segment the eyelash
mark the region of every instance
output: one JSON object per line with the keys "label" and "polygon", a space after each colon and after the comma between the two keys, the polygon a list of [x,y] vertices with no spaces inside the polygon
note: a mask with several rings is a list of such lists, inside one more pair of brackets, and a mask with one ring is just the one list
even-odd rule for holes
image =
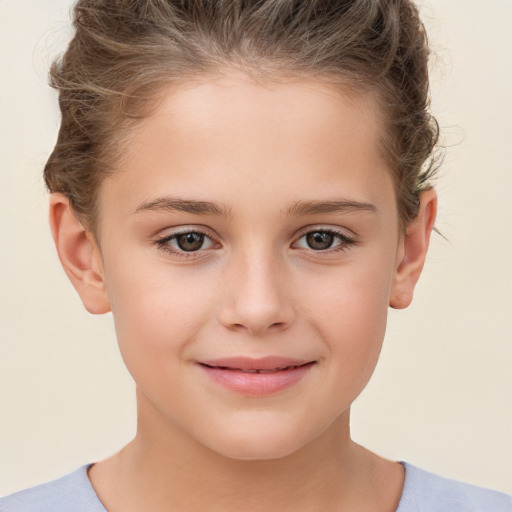
{"label": "eyelash", "polygon": [[211,239],[209,235],[203,231],[199,229],[189,229],[191,230],[180,231],[156,240],[156,243],[159,249],[172,255],[180,257],[187,259],[192,258],[197,258],[196,254],[202,251],[192,251],[188,252],[184,251],[177,251],[171,248],[169,244],[172,240],[176,240],[180,236],[182,236],[190,233],[203,235],[208,238]]}
{"label": "eyelash", "polygon": [[[200,250],[187,252],[188,251],[177,251],[171,248],[169,244],[172,240],[175,240],[179,237],[190,233],[203,235],[207,238],[212,239],[207,233],[198,229],[192,229],[174,233],[161,238],[155,241],[155,242],[159,249],[172,255],[187,259],[192,258],[198,258],[197,254],[201,252]],[[311,233],[325,233],[336,237],[340,243],[332,249],[328,248],[324,250],[319,250],[309,249],[314,253],[329,253],[329,254],[347,251],[351,246],[355,246],[358,242],[353,238],[344,233],[328,228],[321,229],[315,229],[304,232],[296,241],[301,239]]]}

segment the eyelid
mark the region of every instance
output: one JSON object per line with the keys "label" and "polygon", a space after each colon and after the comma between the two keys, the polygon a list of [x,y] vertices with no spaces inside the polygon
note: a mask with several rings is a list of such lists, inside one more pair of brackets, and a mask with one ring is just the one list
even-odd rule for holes
{"label": "eyelid", "polygon": [[299,231],[299,235],[295,238],[297,239],[303,236],[308,233],[318,231],[322,231],[331,232],[347,238],[353,239],[357,239],[357,234],[349,228],[327,224],[314,224],[303,227]]}
{"label": "eyelid", "polygon": [[[292,248],[299,240],[308,234],[314,232],[322,232],[331,234],[338,238],[340,243],[332,247],[325,249],[316,250],[311,248],[298,248],[314,254],[330,254],[347,250],[352,246],[357,245],[358,241],[354,233],[348,229],[345,230],[340,228],[322,225],[314,225],[303,227],[299,234],[294,240],[292,244]],[[202,249],[195,251],[176,250],[168,243],[180,236],[189,233],[195,233],[200,234],[212,241],[213,244],[220,245],[210,233],[201,226],[188,226],[165,234],[157,238],[155,242],[159,249],[172,255],[184,258],[200,258],[212,248]],[[345,232],[350,231],[350,235]]]}
{"label": "eyelid", "polygon": [[[298,247],[302,249],[314,254],[331,254],[340,251],[346,251],[352,246],[357,245],[358,241],[355,234],[351,230],[331,227],[332,226],[318,225],[315,226],[308,226],[302,230],[300,235],[295,238],[293,245],[294,245],[301,239],[309,233],[320,232],[328,233],[337,237],[340,241],[339,245],[322,250],[317,250],[310,248],[306,248]],[[350,231],[350,234],[349,234],[345,231]]]}
{"label": "eyelid", "polygon": [[170,245],[170,242],[180,236],[192,233],[200,234],[212,241],[214,245],[218,243],[213,236],[201,227],[190,226],[170,232],[156,238],[155,243],[159,249],[169,254],[184,258],[198,258],[202,256],[202,253],[206,252],[210,249],[200,249],[196,251],[189,251],[177,250]]}

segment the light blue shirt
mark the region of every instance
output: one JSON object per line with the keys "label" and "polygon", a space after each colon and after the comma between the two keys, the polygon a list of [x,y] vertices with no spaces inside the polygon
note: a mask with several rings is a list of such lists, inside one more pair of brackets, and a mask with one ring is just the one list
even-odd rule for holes
{"label": "light blue shirt", "polygon": [[[403,492],[396,512],[512,512],[512,496],[437,476],[402,461],[405,468],[405,479]],[[68,475],[53,481],[15,493],[0,499],[0,512],[107,512],[95,492],[87,476],[88,464]]]}

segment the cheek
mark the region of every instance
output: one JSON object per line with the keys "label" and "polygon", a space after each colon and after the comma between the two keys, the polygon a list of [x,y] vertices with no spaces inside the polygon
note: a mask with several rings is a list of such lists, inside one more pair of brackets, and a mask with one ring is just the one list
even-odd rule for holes
{"label": "cheek", "polygon": [[324,275],[314,275],[306,287],[308,307],[311,311],[316,311],[316,317],[319,322],[319,329],[323,325],[333,331],[337,331],[342,335],[341,327],[344,326],[346,331],[358,338],[366,333],[372,338],[371,334],[375,329],[375,335],[380,334],[385,326],[387,316],[393,272],[394,259],[390,257],[381,259],[377,258],[369,261],[361,261],[340,268],[335,272],[329,272]]}
{"label": "cheek", "polygon": [[311,315],[313,327],[325,342],[332,371],[337,372],[338,385],[352,390],[351,394],[360,392],[367,382],[373,372],[382,347],[386,326],[394,258],[384,255],[382,259],[377,258],[372,262],[363,262],[359,265],[353,265],[340,269],[336,276],[331,275],[322,280],[317,278],[314,286],[307,286],[307,298],[308,310],[316,312]]}
{"label": "cheek", "polygon": [[132,258],[129,265],[124,265],[117,261],[115,266],[105,269],[108,276],[107,284],[120,350],[127,367],[137,382],[156,376],[158,368],[166,374],[175,376],[175,371],[169,367],[179,360],[189,344],[193,343],[201,329],[211,316],[209,308],[213,302],[211,298],[212,291],[210,287],[200,286],[200,276],[192,278],[190,273],[173,271],[171,267],[160,262],[154,262],[150,265]]}

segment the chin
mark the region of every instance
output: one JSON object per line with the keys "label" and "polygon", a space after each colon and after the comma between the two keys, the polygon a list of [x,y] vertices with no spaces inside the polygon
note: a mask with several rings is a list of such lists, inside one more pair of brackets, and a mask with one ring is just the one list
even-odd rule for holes
{"label": "chin", "polygon": [[247,444],[243,446],[228,447],[220,454],[226,457],[234,460],[247,461],[252,461],[275,460],[287,457],[297,451],[297,447],[269,446],[255,446],[253,442],[251,446]]}
{"label": "chin", "polygon": [[245,461],[255,461],[279,459],[286,457],[296,452],[305,446],[308,442],[304,435],[289,432],[285,429],[278,432],[272,432],[272,429],[254,428],[244,432],[236,432],[230,429],[222,433],[221,439],[210,439],[207,446],[218,454],[231,459]]}

